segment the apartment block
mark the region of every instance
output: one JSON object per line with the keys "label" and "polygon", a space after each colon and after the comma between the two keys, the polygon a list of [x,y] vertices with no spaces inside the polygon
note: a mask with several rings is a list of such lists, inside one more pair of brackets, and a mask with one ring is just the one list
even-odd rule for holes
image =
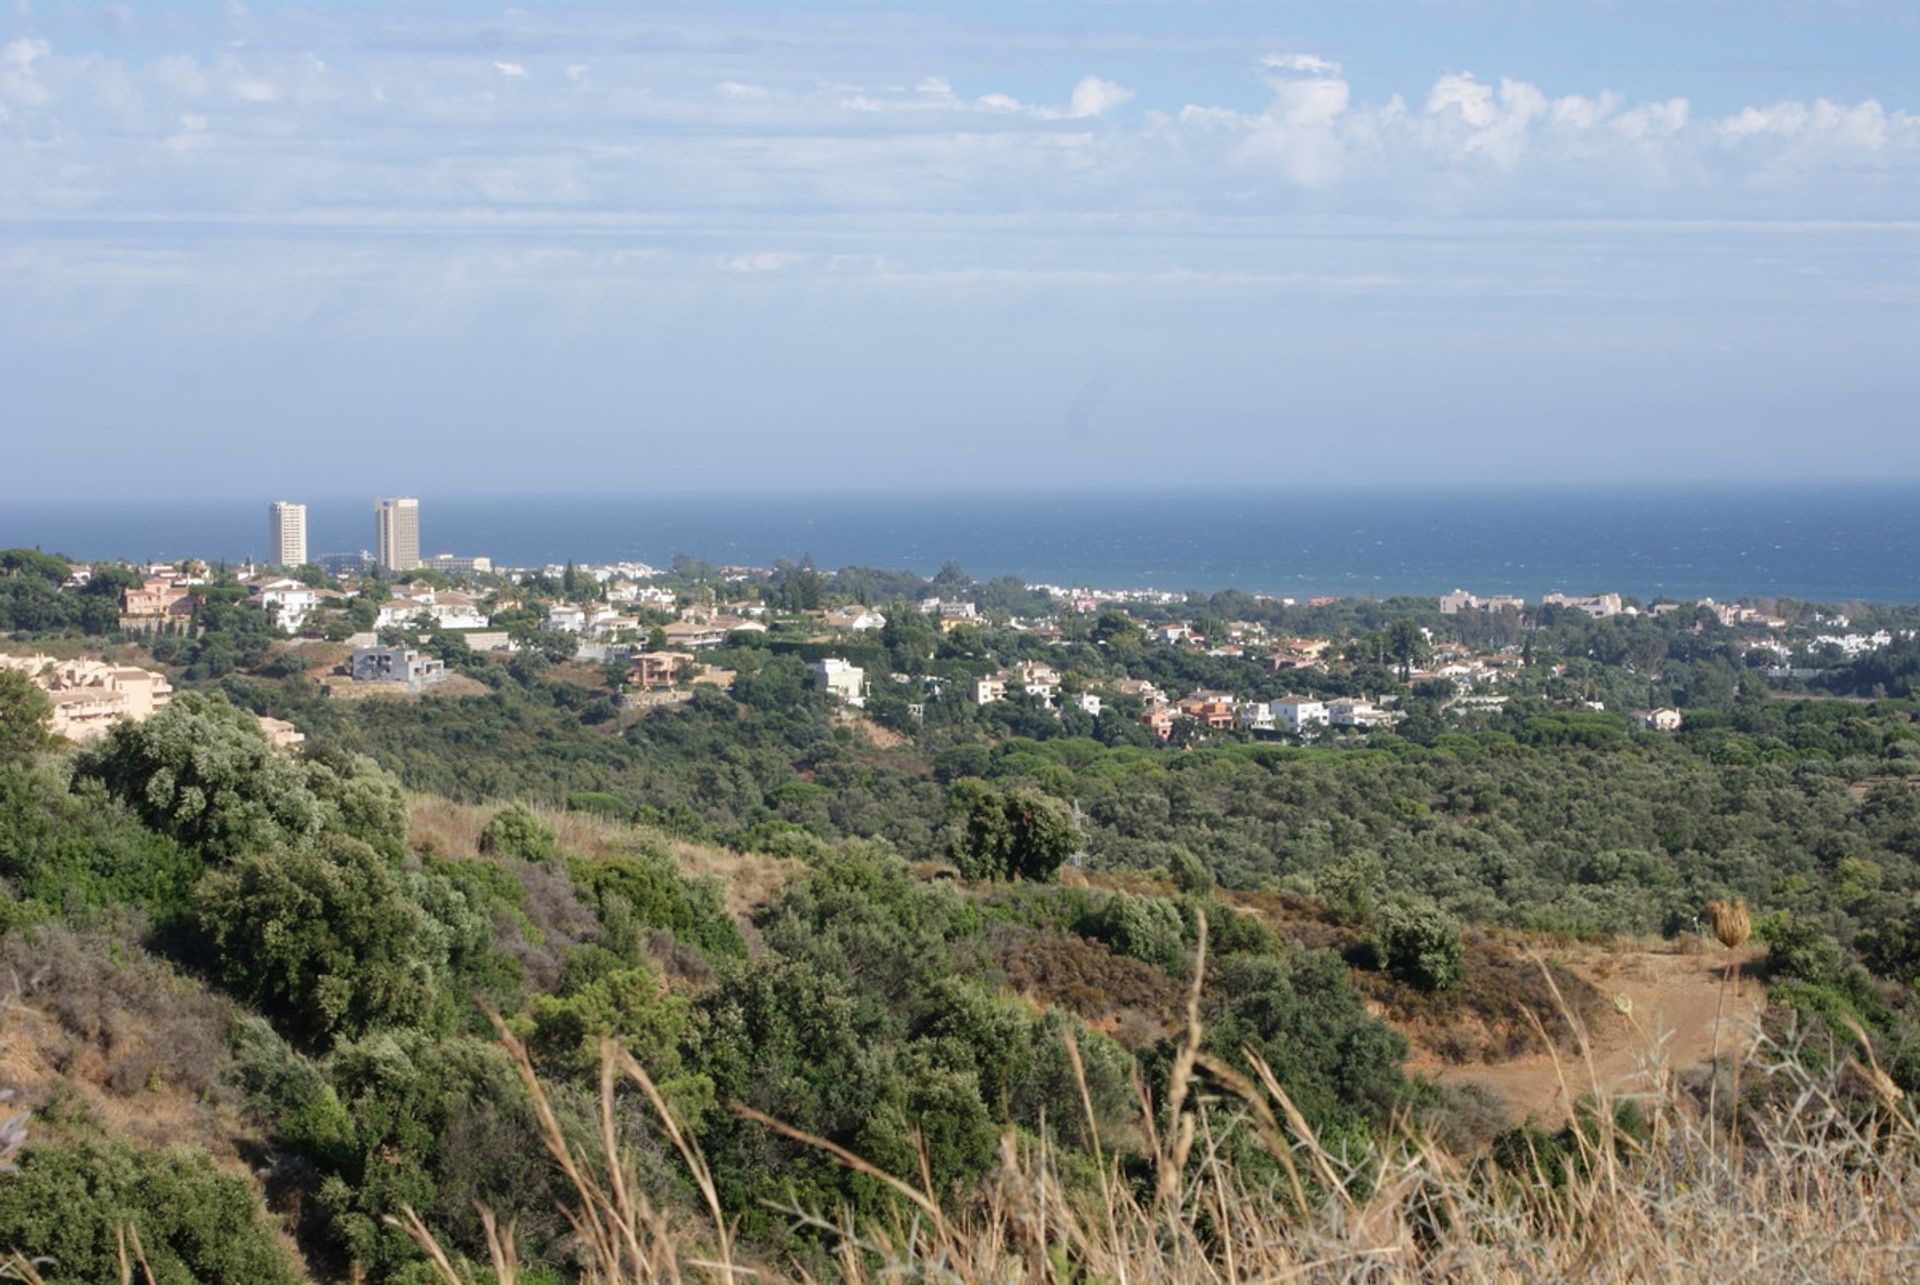
{"label": "apartment block", "polygon": [[272,565],[293,568],[305,565],[308,559],[307,548],[307,505],[285,501],[275,501],[270,506],[269,541],[269,555]]}
{"label": "apartment block", "polygon": [[378,498],[375,502],[377,556],[379,568],[391,572],[416,570],[421,566],[420,549],[420,519],[419,500],[411,497]]}

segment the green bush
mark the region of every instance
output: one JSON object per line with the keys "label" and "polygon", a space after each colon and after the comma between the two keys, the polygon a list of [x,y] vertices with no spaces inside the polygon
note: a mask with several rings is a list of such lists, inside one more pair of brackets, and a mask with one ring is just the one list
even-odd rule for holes
{"label": "green bush", "polygon": [[128,807],[111,797],[98,780],[82,779],[69,788],[57,766],[16,763],[0,766],[0,878],[20,901],[9,908],[13,920],[56,917],[79,920],[114,906],[135,906],[157,924],[168,925],[191,912],[193,886],[206,867],[199,854],[140,824]]}
{"label": "green bush", "polygon": [[1457,983],[1465,966],[1459,921],[1433,904],[1400,901],[1384,905],[1376,915],[1375,946],[1385,969],[1397,979],[1425,991],[1448,989]]}
{"label": "green bush", "polygon": [[221,1171],[206,1153],[182,1148],[143,1152],[117,1140],[30,1144],[20,1158],[17,1171],[0,1178],[0,1246],[27,1257],[51,1259],[41,1270],[49,1283],[120,1281],[119,1232],[134,1230],[157,1285],[191,1285],[216,1281],[228,1285],[292,1285],[301,1278],[263,1217],[257,1198],[244,1179]]}
{"label": "green bush", "polygon": [[1169,876],[1177,889],[1186,896],[1205,897],[1213,891],[1215,882],[1212,874],[1200,860],[1186,847],[1174,844],[1168,854]]}
{"label": "green bush", "polygon": [[[419,1252],[403,1231],[383,1221],[409,1205],[447,1238],[450,1248],[484,1260],[485,1244],[476,1205],[512,1214],[517,1220],[523,1257],[551,1260],[564,1229],[549,1182],[551,1167],[529,1099],[510,1060],[495,1043],[464,1037],[438,1037],[419,1031],[387,1031],[341,1046],[329,1061],[333,1080],[353,1126],[341,1165],[326,1172],[316,1201],[331,1233],[345,1253],[378,1280],[419,1261]],[[569,1127],[585,1123],[563,1094],[555,1101]]]}
{"label": "green bush", "polygon": [[77,774],[102,780],[113,795],[129,803],[145,824],[217,859],[276,845],[302,843],[318,832],[324,815],[301,763],[270,748],[254,715],[219,698],[187,691],[142,723],[119,723],[98,747],[83,754],[77,762]]}
{"label": "green bush", "polygon": [[407,798],[399,780],[365,755],[313,755],[307,760],[309,785],[321,804],[323,828],[362,841],[395,860],[404,855],[408,828]]}
{"label": "green bush", "polygon": [[336,1170],[348,1162],[355,1128],[321,1065],[294,1050],[262,1018],[247,1016],[235,1020],[228,1036],[233,1058],[233,1076],[256,1111],[266,1120],[281,1143],[325,1170]]}
{"label": "green bush", "polygon": [[1082,934],[1104,943],[1117,953],[1141,960],[1173,973],[1182,972],[1185,950],[1183,921],[1177,905],[1162,898],[1142,897],[1117,891],[1083,917],[1077,927]]}
{"label": "green bush", "polygon": [[642,925],[670,930],[678,942],[696,947],[711,958],[737,958],[746,955],[745,943],[732,916],[727,912],[718,884],[712,880],[691,881],[682,876],[670,857],[642,853],[600,859],[574,858],[567,863],[571,878],[601,906],[603,923],[614,899],[624,902],[624,909]]}
{"label": "green bush", "polygon": [[1404,1037],[1367,1013],[1342,960],[1326,951],[1305,951],[1289,947],[1275,955],[1234,955],[1211,965],[1202,1015],[1207,1046],[1229,1062],[1240,1063],[1243,1047],[1250,1048],[1266,1061],[1310,1123],[1329,1137],[1359,1132],[1384,1119],[1408,1091],[1400,1067],[1407,1051]]}
{"label": "green bush", "polygon": [[479,850],[486,855],[533,861],[551,859],[556,855],[556,840],[553,831],[523,804],[514,803],[496,812],[483,829],[479,839]]}
{"label": "green bush", "polygon": [[541,995],[532,999],[526,1020],[528,1046],[543,1070],[580,1081],[592,1081],[601,1063],[601,1039],[613,1036],[648,1072],[684,1122],[695,1123],[712,1100],[712,1084],[706,1077],[684,1072],[679,1048],[688,1026],[689,1001],[665,991],[658,977],[648,969],[636,967],[607,972],[581,985],[565,996]]}
{"label": "green bush", "polygon": [[47,697],[24,673],[10,669],[0,670],[0,763],[30,756],[45,746],[48,738],[47,728],[52,706]]}
{"label": "green bush", "polygon": [[233,992],[260,1005],[302,1040],[321,1042],[384,1025],[444,1026],[451,1007],[450,982],[463,965],[473,965],[490,947],[492,928],[461,891],[441,877],[399,870],[365,843],[329,835],[312,848],[278,849],[245,857],[204,877],[199,887],[200,925],[215,952],[217,973]]}
{"label": "green bush", "polygon": [[628,802],[614,795],[602,792],[584,791],[571,794],[566,801],[568,810],[588,813],[623,822],[630,822],[634,816],[634,809]]}
{"label": "green bush", "polygon": [[962,819],[962,829],[952,845],[952,857],[964,878],[976,881],[1018,879],[1047,881],[1080,846],[1080,837],[1069,811],[1059,801],[1027,786],[1000,791],[979,782],[962,781],[954,785],[953,797]]}

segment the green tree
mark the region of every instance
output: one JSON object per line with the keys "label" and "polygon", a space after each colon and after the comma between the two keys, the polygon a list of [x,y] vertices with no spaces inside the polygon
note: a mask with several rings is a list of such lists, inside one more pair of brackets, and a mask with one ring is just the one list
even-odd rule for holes
{"label": "green tree", "polygon": [[688,1027],[689,1001],[666,991],[658,976],[645,967],[615,969],[576,988],[565,996],[543,995],[534,997],[527,1012],[528,1046],[544,1070],[580,1081],[592,1081],[601,1063],[601,1039],[612,1036],[643,1066],[686,1123],[695,1124],[712,1100],[711,1080],[684,1070],[680,1048]]}
{"label": "green tree", "polygon": [[317,750],[307,760],[309,787],[320,802],[323,828],[364,842],[396,861],[404,855],[408,828],[407,798],[400,781],[369,756]]}
{"label": "green tree", "polygon": [[0,551],[0,577],[28,576],[38,578],[56,589],[64,585],[71,572],[69,563],[63,558],[46,554],[36,549],[17,547]]}
{"label": "green tree", "polygon": [[296,1036],[314,1044],[384,1025],[443,1026],[452,1004],[448,988],[455,972],[486,954],[492,927],[461,891],[440,877],[399,870],[365,843],[332,834],[313,846],[253,853],[205,876],[198,889],[201,926],[215,953],[217,970],[227,987],[277,1017]]}
{"label": "green tree", "polygon": [[1080,837],[1070,812],[1059,801],[1027,786],[1001,791],[977,781],[955,782],[954,799],[962,814],[963,826],[952,847],[952,857],[963,876],[971,880],[1048,880],[1079,847]]}
{"label": "green tree", "polygon": [[1383,905],[1377,916],[1376,947],[1389,974],[1424,991],[1448,989],[1458,982],[1465,964],[1459,921],[1431,903],[1402,900]]}
{"label": "green tree", "polygon": [[24,673],[10,669],[0,670],[0,764],[29,757],[47,744],[47,728],[52,706],[46,695]]}
{"label": "green tree", "polygon": [[483,829],[478,840],[479,851],[485,855],[531,861],[552,859],[557,851],[555,833],[526,806],[516,802],[496,812]]}
{"label": "green tree", "polygon": [[884,611],[886,622],[880,632],[881,644],[887,649],[891,663],[897,671],[913,674],[921,673],[937,648],[939,632],[937,627],[927,614],[919,609],[918,605],[897,597],[888,603]]}
{"label": "green tree", "polygon": [[120,723],[100,745],[80,758],[76,773],[101,780],[112,794],[130,804],[146,824],[217,859],[274,845],[303,843],[317,832],[323,819],[321,804],[308,785],[306,770],[295,760],[270,748],[254,716],[221,698],[188,691],[143,723]]}
{"label": "green tree", "polygon": [[1328,952],[1285,947],[1279,955],[1231,955],[1212,964],[1202,1011],[1206,1045],[1230,1062],[1240,1063],[1244,1047],[1260,1055],[1326,1143],[1337,1146],[1341,1132],[1355,1138],[1397,1106],[1407,1087],[1401,1071],[1407,1045],[1399,1034],[1367,1013],[1342,960]]}
{"label": "green tree", "polygon": [[1428,639],[1418,622],[1410,618],[1402,618],[1394,621],[1387,631],[1386,652],[1396,662],[1403,682],[1409,677],[1413,667],[1425,661],[1432,651]]}

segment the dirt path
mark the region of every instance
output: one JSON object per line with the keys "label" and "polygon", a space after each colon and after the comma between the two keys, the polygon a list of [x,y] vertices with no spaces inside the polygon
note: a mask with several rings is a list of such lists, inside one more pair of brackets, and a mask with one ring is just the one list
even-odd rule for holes
{"label": "dirt path", "polygon": [[1592,1068],[1576,1053],[1538,1053],[1495,1064],[1446,1065],[1430,1058],[1411,1061],[1408,1069],[1444,1083],[1470,1083],[1482,1086],[1506,1101],[1516,1116],[1534,1115],[1544,1123],[1564,1121],[1572,1099],[1599,1087],[1618,1093],[1646,1089],[1657,1067],[1675,1071],[1707,1064],[1713,1056],[1717,1016],[1721,1052],[1730,1054],[1750,1040],[1765,1006],[1764,988],[1750,975],[1756,951],[1739,952],[1744,974],[1736,991],[1722,987],[1723,971],[1731,956],[1717,947],[1696,955],[1657,950],[1612,950],[1584,947],[1557,953],[1559,959],[1606,994],[1630,1000],[1629,1013],[1609,1012],[1590,1029]]}

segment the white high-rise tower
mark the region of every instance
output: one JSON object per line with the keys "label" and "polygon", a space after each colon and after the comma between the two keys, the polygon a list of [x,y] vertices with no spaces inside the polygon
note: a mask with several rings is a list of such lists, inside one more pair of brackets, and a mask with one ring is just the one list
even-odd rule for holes
{"label": "white high-rise tower", "polygon": [[275,565],[292,568],[303,566],[308,561],[307,548],[306,505],[284,501],[275,501],[270,506],[270,535],[269,542],[270,560]]}
{"label": "white high-rise tower", "polygon": [[387,571],[410,571],[420,567],[419,500],[410,497],[380,498],[375,503],[378,566]]}

